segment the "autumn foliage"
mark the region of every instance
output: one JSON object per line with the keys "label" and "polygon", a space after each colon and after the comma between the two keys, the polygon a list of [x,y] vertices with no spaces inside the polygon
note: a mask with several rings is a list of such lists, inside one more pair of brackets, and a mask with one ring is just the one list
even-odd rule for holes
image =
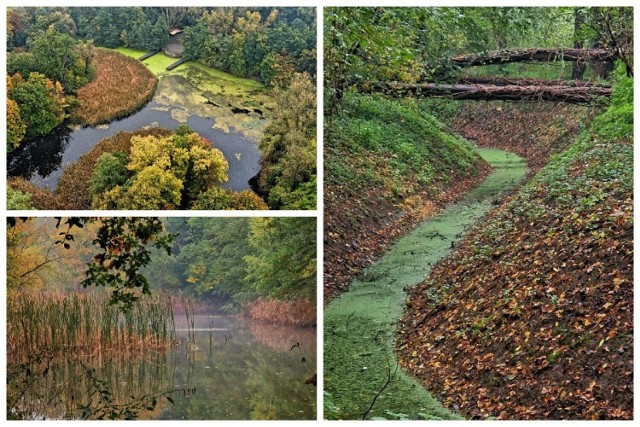
{"label": "autumn foliage", "polygon": [[[633,105],[628,95],[616,96],[614,92],[614,103],[607,113],[601,117],[566,150],[555,156],[517,196],[474,230],[450,258],[437,265],[427,280],[412,289],[398,336],[399,358],[403,366],[423,380],[425,386],[441,398],[444,405],[470,418],[529,419],[633,419],[633,171],[632,120],[625,105]],[[632,94],[630,84],[623,90]]]}
{"label": "autumn foliage", "polygon": [[73,209],[78,210],[89,209],[91,205],[91,197],[89,192],[89,188],[91,177],[98,159],[101,155],[108,152],[118,151],[129,153],[131,148],[131,140],[133,136],[164,136],[172,134],[170,130],[157,128],[143,129],[133,132],[120,132],[103,140],[77,161],[65,169],[58,180],[56,192],[59,203],[63,205],[65,209]]}
{"label": "autumn foliage", "polygon": [[249,315],[254,319],[266,322],[278,324],[298,326],[316,326],[316,306],[315,302],[309,299],[289,300],[280,300],[261,298],[256,301],[251,303],[249,307]]}
{"label": "autumn foliage", "polygon": [[153,97],[157,83],[157,79],[149,69],[141,62],[115,51],[104,49],[96,49],[94,60],[96,71],[96,76],[94,80],[77,91],[79,106],[74,110],[73,119],[83,124],[92,126],[108,122],[129,115],[142,107]]}

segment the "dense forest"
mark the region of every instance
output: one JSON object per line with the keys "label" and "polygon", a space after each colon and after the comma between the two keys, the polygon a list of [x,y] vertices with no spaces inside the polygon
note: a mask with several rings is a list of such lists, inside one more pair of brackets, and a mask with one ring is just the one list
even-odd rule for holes
{"label": "dense forest", "polygon": [[[117,223],[99,220],[82,219],[83,226],[79,228],[78,220],[70,224],[52,219],[33,219],[27,221],[17,220],[8,228],[7,287],[10,294],[24,290],[55,292],[80,292],[92,290],[87,285],[105,286],[105,281],[88,282],[84,277],[99,256],[103,267],[107,260],[122,256],[121,249],[113,249],[114,256],[107,250],[97,255],[101,236],[108,235],[114,240],[120,234],[136,241],[139,246],[126,245],[132,256],[141,255],[135,251],[149,245],[145,251],[147,260],[138,264],[140,274],[148,285],[149,292],[184,293],[221,312],[249,311],[257,300],[298,301],[301,312],[308,309],[304,322],[315,322],[314,305],[316,274],[315,220],[311,218],[169,218],[159,223],[150,223],[140,219],[131,222],[136,228],[124,219]],[[114,273],[127,270],[123,264],[103,269]]]}
{"label": "dense forest", "polygon": [[[213,114],[220,114],[228,101],[229,112],[251,116],[241,124],[248,131],[267,115],[269,126],[252,136],[260,139],[261,171],[252,186],[272,209],[307,209],[315,207],[316,170],[315,111],[316,39],[315,8],[276,8],[98,7],[72,8],[61,7],[17,8],[7,10],[7,151],[12,151],[39,138],[47,138],[53,131],[68,125],[108,126],[112,121],[135,114],[152,99],[165,70],[152,65],[163,58],[168,58],[167,71],[186,63],[181,72],[201,91],[197,96],[216,108]],[[221,83],[216,95],[204,89],[210,76],[199,76],[193,63],[258,81],[267,87],[268,101],[245,99],[232,88],[225,96],[227,83]],[[65,201],[53,201],[27,182],[12,182],[9,189],[10,208],[65,208],[86,209],[90,207],[65,206]],[[233,209],[230,203],[223,201],[205,206],[210,209]],[[139,52],[140,62],[150,58],[145,64],[127,57],[126,52]],[[181,59],[170,59],[171,47],[179,47]],[[237,209],[262,209],[265,205],[242,205]],[[299,101],[296,112],[289,108],[291,98]],[[157,191],[172,191],[161,184],[157,184]]]}
{"label": "dense forest", "polygon": [[[326,8],[325,13],[325,303],[325,418],[339,419],[633,419],[633,330],[632,326],[633,278],[633,21],[631,8]],[[507,193],[488,197],[499,184]],[[363,350],[354,357],[353,346]]]}

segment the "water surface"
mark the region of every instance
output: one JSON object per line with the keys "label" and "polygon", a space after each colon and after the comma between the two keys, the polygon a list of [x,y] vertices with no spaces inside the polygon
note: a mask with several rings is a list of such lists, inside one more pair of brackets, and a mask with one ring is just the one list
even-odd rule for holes
{"label": "water surface", "polygon": [[[221,99],[228,99],[235,104],[239,102],[237,97],[227,97],[204,90],[197,84],[211,77],[203,78],[201,73],[189,72],[186,77],[180,73],[186,73],[182,68],[175,73],[162,76],[153,99],[139,111],[127,117],[102,126],[79,128],[61,126],[48,135],[24,143],[8,155],[7,168],[9,177],[22,177],[38,186],[54,190],[62,170],[93,148],[98,142],[120,131],[132,131],[147,127],[160,127],[174,129],[181,124],[185,124],[212,142],[214,147],[220,149],[229,163],[229,181],[222,186],[238,191],[250,188],[249,180],[259,173],[261,156],[257,146],[257,139],[268,122],[263,115],[254,112],[234,114],[230,113],[232,106],[227,103],[223,105]],[[233,127],[228,124],[230,115],[235,118]],[[215,98],[219,103],[206,103]],[[192,70],[186,65],[185,70]]]}
{"label": "water surface", "polygon": [[[140,355],[111,356],[89,351],[79,351],[80,356],[51,362],[47,374],[32,383],[18,406],[35,419],[82,418],[82,410],[69,413],[70,402],[89,402],[89,395],[97,389],[95,380],[91,380],[87,370],[93,370],[95,379],[105,385],[118,405],[147,396],[156,396],[157,404],[153,410],[141,410],[139,419],[195,420],[316,419],[316,388],[305,382],[316,368],[316,329],[284,327],[221,316],[195,316],[195,343],[189,336],[185,321],[177,324],[177,336],[172,350],[165,352],[148,351]],[[19,393],[24,384],[9,383],[9,395]],[[94,393],[93,407],[100,406]]]}
{"label": "water surface", "polygon": [[502,150],[478,148],[478,153],[494,167],[495,171],[461,201],[450,205],[435,217],[423,223],[394,244],[379,260],[351,283],[349,290],[328,305],[324,312],[324,371],[325,397],[325,418],[360,419],[366,414],[366,418],[379,417],[389,419],[407,418],[414,419],[455,419],[460,417],[447,410],[415,380],[398,367],[394,354],[394,336],[406,297],[405,288],[418,283],[428,276],[433,265],[449,254],[456,242],[462,239],[474,223],[481,221],[497,200],[519,183],[527,172],[526,164],[522,158]]}

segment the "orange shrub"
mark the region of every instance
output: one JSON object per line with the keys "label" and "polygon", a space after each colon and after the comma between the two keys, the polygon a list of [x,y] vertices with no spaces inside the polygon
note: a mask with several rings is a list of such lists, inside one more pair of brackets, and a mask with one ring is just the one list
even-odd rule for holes
{"label": "orange shrub", "polygon": [[66,209],[63,203],[47,189],[41,188],[21,178],[9,178],[7,184],[10,188],[32,195],[29,203],[35,210],[53,210]]}

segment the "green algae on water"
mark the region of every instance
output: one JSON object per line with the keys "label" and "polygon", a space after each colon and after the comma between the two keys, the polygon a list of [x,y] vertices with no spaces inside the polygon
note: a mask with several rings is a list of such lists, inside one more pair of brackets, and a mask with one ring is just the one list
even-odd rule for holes
{"label": "green algae on water", "polygon": [[[171,111],[172,118],[181,123],[186,123],[190,116],[213,117],[215,121],[213,127],[227,133],[239,133],[248,138],[259,141],[263,136],[269,121],[264,117],[269,115],[269,105],[271,101],[269,90],[261,83],[255,80],[239,77],[204,65],[194,61],[189,61],[170,71],[165,70],[167,66],[177,61],[160,52],[144,60],[143,63],[160,79],[154,99],[161,107]],[[140,58],[146,52],[122,47],[113,49],[133,58]],[[234,113],[232,108],[246,109],[250,113]]]}
{"label": "green algae on water", "polygon": [[[463,200],[447,207],[437,216],[421,225],[400,240],[377,262],[352,282],[348,291],[328,305],[324,312],[324,363],[325,419],[361,419],[379,393],[374,405],[367,414],[367,418],[404,419],[460,419],[459,415],[444,408],[421,384],[398,367],[394,354],[394,336],[406,296],[404,289],[422,281],[427,277],[433,265],[449,253],[454,243],[463,238],[469,228],[491,209],[493,202],[518,185],[528,170],[524,160],[514,154],[500,150],[479,148],[478,153],[494,167],[495,171]],[[391,376],[391,382],[385,386]]]}

